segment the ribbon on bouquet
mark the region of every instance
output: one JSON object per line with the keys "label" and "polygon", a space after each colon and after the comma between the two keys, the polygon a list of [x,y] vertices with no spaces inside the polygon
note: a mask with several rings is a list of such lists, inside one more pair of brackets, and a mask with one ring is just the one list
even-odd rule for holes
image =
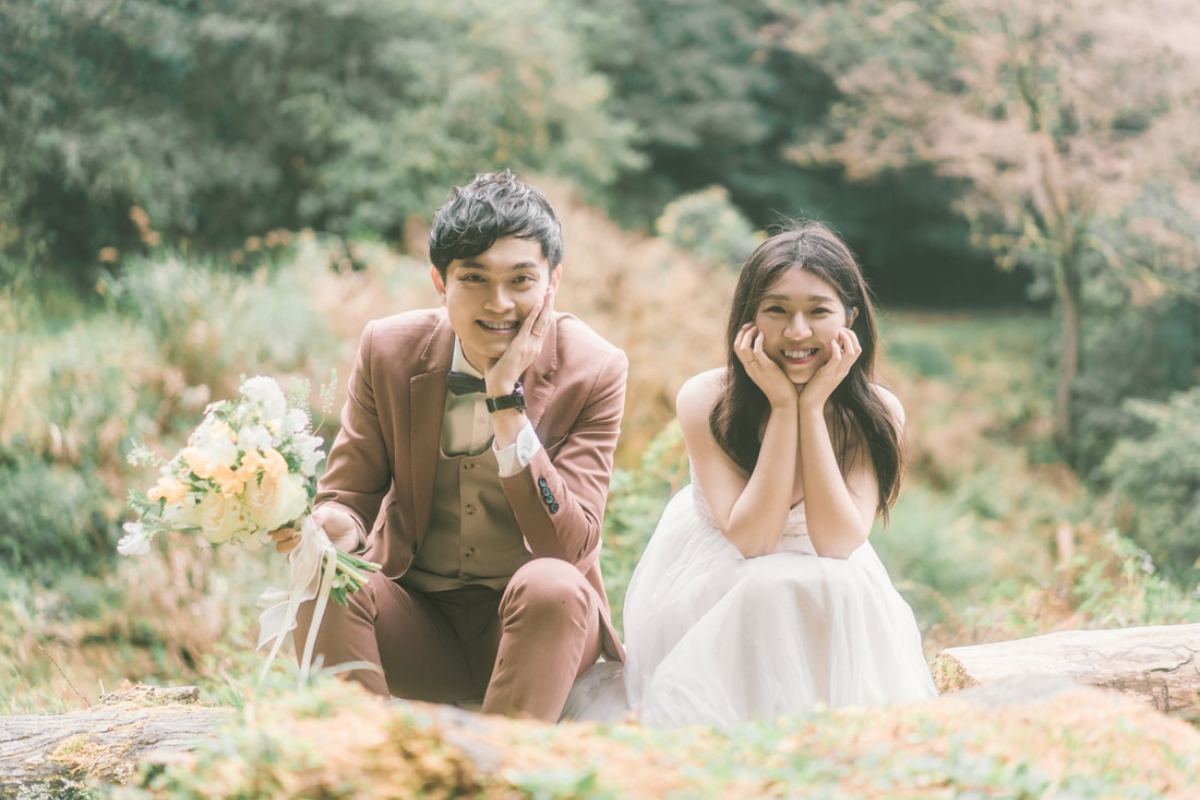
{"label": "ribbon on bouquet", "polygon": [[309,516],[304,518],[300,526],[300,543],[288,556],[290,570],[287,590],[269,589],[260,596],[258,605],[266,608],[259,617],[260,625],[259,649],[269,642],[273,644],[260,675],[261,682],[290,632],[296,627],[296,614],[301,603],[316,597],[313,615],[300,662],[302,682],[308,679],[315,642],[328,602],[338,564],[337,551],[322,528]]}

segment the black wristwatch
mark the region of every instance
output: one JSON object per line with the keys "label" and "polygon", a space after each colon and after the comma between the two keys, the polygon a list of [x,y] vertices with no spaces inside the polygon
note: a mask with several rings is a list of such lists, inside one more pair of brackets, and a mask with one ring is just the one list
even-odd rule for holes
{"label": "black wristwatch", "polygon": [[492,413],[502,410],[514,409],[522,412],[526,410],[526,404],[522,385],[518,383],[511,394],[494,398],[490,397],[486,398],[486,405],[489,412]]}

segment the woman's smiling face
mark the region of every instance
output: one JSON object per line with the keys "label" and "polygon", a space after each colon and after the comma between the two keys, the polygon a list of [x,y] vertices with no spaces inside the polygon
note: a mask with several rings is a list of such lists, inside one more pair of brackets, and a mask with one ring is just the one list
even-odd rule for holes
{"label": "woman's smiling face", "polygon": [[754,324],[764,336],[763,350],[785,373],[795,385],[805,384],[831,356],[830,344],[841,329],[848,326],[852,320],[834,287],[804,268],[787,269],[768,290],[759,303],[754,318]]}

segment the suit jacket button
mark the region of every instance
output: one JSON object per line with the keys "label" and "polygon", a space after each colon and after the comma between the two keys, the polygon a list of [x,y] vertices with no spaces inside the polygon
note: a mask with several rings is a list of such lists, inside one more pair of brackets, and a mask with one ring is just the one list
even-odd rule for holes
{"label": "suit jacket button", "polygon": [[549,506],[549,509],[552,514],[557,512],[559,510],[559,506],[557,503],[551,502]]}
{"label": "suit jacket button", "polygon": [[415,556],[418,552],[418,545],[414,542],[411,546],[411,553]]}
{"label": "suit jacket button", "polygon": [[541,495],[544,497],[552,497],[552,492],[546,487],[541,488]]}
{"label": "suit jacket button", "polygon": [[547,486],[547,481],[545,477],[539,477],[537,482],[539,487],[545,489]]}

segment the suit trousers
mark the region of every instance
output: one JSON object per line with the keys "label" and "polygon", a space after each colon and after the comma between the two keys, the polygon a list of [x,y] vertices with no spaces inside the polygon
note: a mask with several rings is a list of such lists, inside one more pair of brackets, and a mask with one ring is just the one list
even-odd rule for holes
{"label": "suit trousers", "polygon": [[[404,587],[378,573],[371,573],[368,584],[348,596],[348,606],[329,602],[314,647],[325,668],[357,661],[376,665],[382,672],[358,668],[341,674],[376,694],[432,702],[461,702],[481,699],[483,712],[526,715],[547,721],[557,721],[574,680],[597,660],[601,651],[601,601],[595,590],[571,563],[553,558],[536,558],[515,572],[503,593],[480,585],[439,592],[424,592]],[[300,607],[295,634],[296,650],[301,651],[311,623],[313,600]]]}

